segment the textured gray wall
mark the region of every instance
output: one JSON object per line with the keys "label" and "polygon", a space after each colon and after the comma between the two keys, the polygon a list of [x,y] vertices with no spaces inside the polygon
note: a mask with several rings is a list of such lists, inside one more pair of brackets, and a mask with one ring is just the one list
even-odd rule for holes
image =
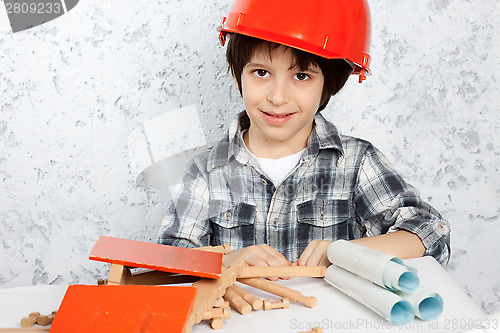
{"label": "textured gray wall", "polygon": [[[88,253],[100,234],[148,241],[155,240],[168,197],[168,190],[146,190],[135,187],[126,141],[132,130],[151,118],[182,106],[197,105],[208,142],[214,142],[243,105],[225,70],[224,49],[218,46],[216,27],[229,8],[231,1],[173,0],[150,2],[123,0],[99,1],[83,0],[69,13],[44,25],[19,33],[0,32],[0,284],[2,288],[42,284],[94,283],[96,277],[106,275],[106,265],[88,260]],[[381,149],[403,175],[451,222],[453,255],[447,271],[487,313],[500,310],[499,210],[500,97],[497,83],[500,58],[500,6],[497,0],[471,1],[467,0],[371,1],[373,19],[372,76],[359,85],[354,77],[323,113],[345,133],[368,139]]]}

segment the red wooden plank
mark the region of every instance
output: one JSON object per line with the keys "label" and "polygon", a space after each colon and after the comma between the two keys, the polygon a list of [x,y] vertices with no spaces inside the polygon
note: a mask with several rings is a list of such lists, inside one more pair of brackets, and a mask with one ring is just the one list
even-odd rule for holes
{"label": "red wooden plank", "polygon": [[184,332],[184,326],[191,313],[196,294],[196,287],[152,286],[137,285],[111,286],[70,285],[69,286],[49,332],[61,333],[114,332],[166,332],[179,333]]}
{"label": "red wooden plank", "polygon": [[105,236],[100,236],[89,256],[90,259],[100,261],[132,267],[145,268],[162,271],[197,276],[207,278],[220,278],[222,266],[222,254],[213,252],[170,246]]}

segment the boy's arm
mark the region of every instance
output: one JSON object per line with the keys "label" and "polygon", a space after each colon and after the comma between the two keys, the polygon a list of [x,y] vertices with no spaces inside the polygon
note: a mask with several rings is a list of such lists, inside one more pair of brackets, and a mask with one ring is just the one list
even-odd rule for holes
{"label": "boy's arm", "polygon": [[[353,200],[357,216],[368,237],[357,239],[352,241],[364,246],[394,255],[404,259],[431,255],[444,266],[448,261],[450,252],[450,228],[448,222],[444,221],[438,212],[420,198],[413,187],[405,182],[380,152],[370,145],[366,150],[360,163]],[[332,241],[322,240],[315,240],[310,243],[301,255],[297,263],[301,265],[329,264],[326,254],[327,247]]]}
{"label": "boy's arm", "polygon": [[439,212],[422,199],[414,188],[404,180],[393,168],[386,158],[374,146],[368,145],[360,164],[357,176],[353,202],[357,217],[365,230],[366,239],[356,241],[371,247],[375,247],[385,252],[397,250],[397,254],[402,257],[412,257],[426,255],[433,256],[441,265],[445,265],[449,261],[450,249],[450,227],[447,221],[443,220]]}
{"label": "boy's arm", "polygon": [[[404,230],[399,230],[391,233],[351,240],[351,242],[398,257],[402,259],[416,258],[421,257],[425,254],[426,249],[419,237],[414,234]],[[330,263],[327,257],[327,252],[328,246],[333,242],[325,240],[314,240],[306,248],[299,259],[296,264],[300,266],[328,266]]]}
{"label": "boy's arm", "polygon": [[416,258],[421,257],[425,254],[426,249],[419,237],[413,233],[403,230],[399,230],[397,231],[376,236],[368,237],[352,240],[354,243],[389,254],[396,256],[402,259]]}

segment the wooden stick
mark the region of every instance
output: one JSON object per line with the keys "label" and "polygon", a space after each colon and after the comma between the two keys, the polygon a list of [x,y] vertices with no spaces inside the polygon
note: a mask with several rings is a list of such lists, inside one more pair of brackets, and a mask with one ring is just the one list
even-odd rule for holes
{"label": "wooden stick", "polygon": [[216,252],[224,254],[227,254],[231,252],[231,248],[229,244],[222,244],[224,245],[216,246],[209,246],[194,248],[193,249],[201,250],[211,252]]}
{"label": "wooden stick", "polygon": [[225,292],[224,299],[226,300],[243,315],[247,314],[252,311],[252,306],[239,295],[233,287],[235,286],[231,286],[226,289],[226,294]]}
{"label": "wooden stick", "polygon": [[252,266],[242,267],[241,273],[238,278],[270,277],[325,277],[326,267],[324,266],[265,266],[267,267]]}
{"label": "wooden stick", "polygon": [[239,282],[246,284],[251,286],[282,297],[286,297],[293,301],[302,303],[306,306],[311,308],[317,305],[317,299],[314,297],[308,297],[303,295],[299,292],[289,288],[272,282],[261,278],[251,278],[247,279],[238,279]]}
{"label": "wooden stick", "polygon": [[262,308],[263,306],[263,300],[255,296],[248,291],[235,284],[231,288],[235,291],[236,291],[238,295],[244,299],[245,301],[251,305],[253,310],[258,310]]}
{"label": "wooden stick", "polygon": [[210,325],[212,329],[217,330],[222,329],[224,326],[224,321],[220,318],[214,318],[212,319],[211,320]]}

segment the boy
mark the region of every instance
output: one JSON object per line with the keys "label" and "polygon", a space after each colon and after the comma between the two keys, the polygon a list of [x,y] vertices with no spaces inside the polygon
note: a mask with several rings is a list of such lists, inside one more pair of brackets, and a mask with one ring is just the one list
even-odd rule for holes
{"label": "boy", "polygon": [[286,7],[278,1],[262,0],[236,0],[230,14],[221,26],[221,43],[229,35],[226,57],[231,71],[244,102],[246,110],[238,115],[224,139],[192,162],[185,175],[184,182],[165,218],[158,241],[164,244],[191,247],[229,243],[235,250],[233,256],[242,256],[248,265],[328,265],[326,251],[329,244],[338,239],[345,239],[404,258],[432,255],[444,266],[449,260],[449,226],[433,208],[421,200],[413,188],[396,173],[382,154],[368,142],[339,134],[333,125],[322,117],[320,112],[343,86],[352,72],[360,75],[360,83],[369,72],[369,10],[366,0],[333,0],[308,2],[306,8],[301,0],[286,1]]}

